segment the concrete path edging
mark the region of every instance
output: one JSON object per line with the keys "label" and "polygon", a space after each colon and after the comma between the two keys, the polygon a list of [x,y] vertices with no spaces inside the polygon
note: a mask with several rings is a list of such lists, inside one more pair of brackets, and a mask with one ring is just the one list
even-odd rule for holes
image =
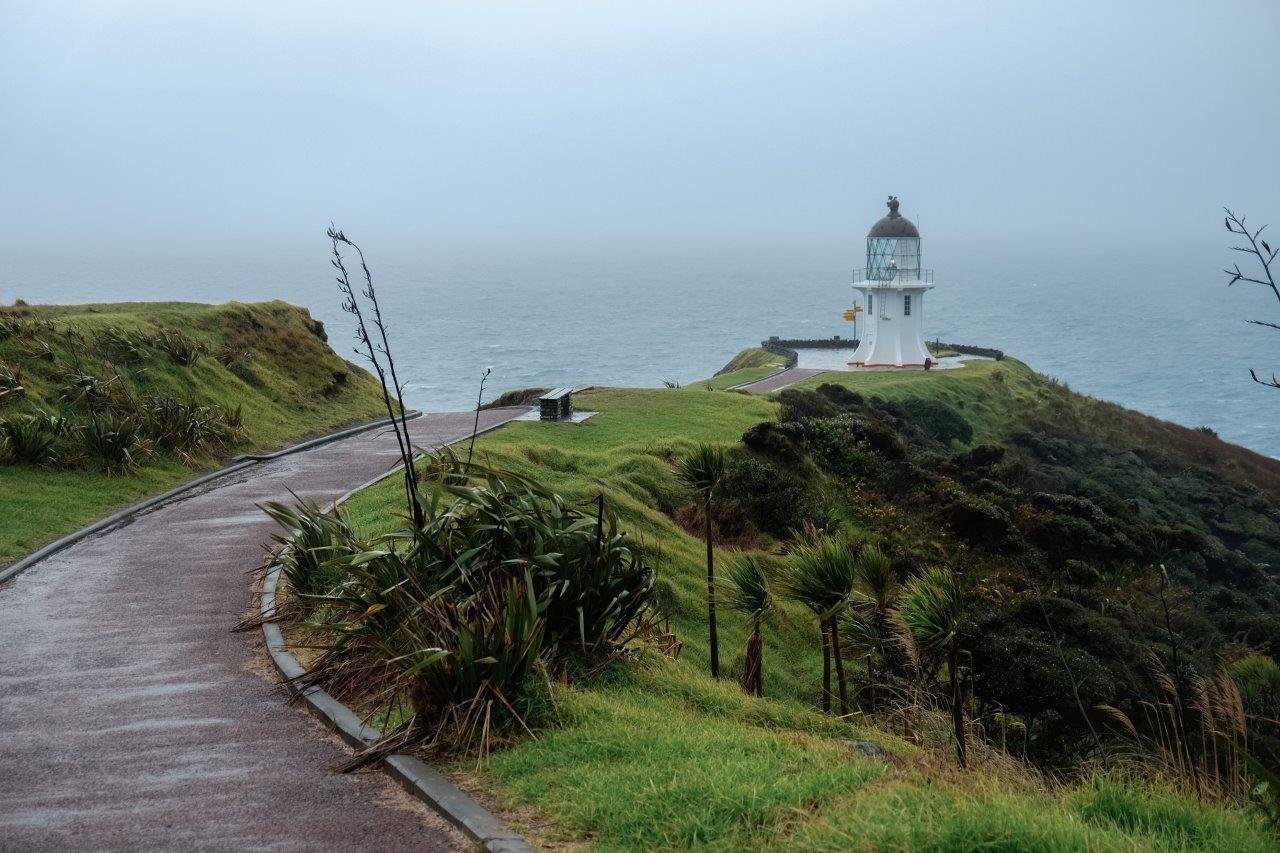
{"label": "concrete path edging", "polygon": [[[469,838],[491,853],[529,853],[532,849],[522,837],[436,770],[415,756],[398,753],[386,757],[380,764],[410,794],[423,801]],[[262,621],[262,629],[265,643],[274,666],[291,692],[306,703],[310,712],[355,749],[361,749],[383,737],[379,730],[367,724],[349,707],[321,688],[315,686],[299,687],[298,681],[307,671],[288,649],[282,629],[275,621]],[[282,568],[278,560],[268,569],[263,581],[259,614],[265,620],[275,616],[278,581]],[[354,495],[394,475],[401,468],[396,467],[347,492],[329,504],[324,511],[332,512]],[[477,436],[506,425],[501,423],[476,431]]]}
{"label": "concrete path edging", "polygon": [[[528,853],[532,848],[503,822],[419,758],[405,754],[392,754],[382,762],[385,769],[407,792],[423,801],[473,841],[492,853]],[[381,738],[383,733],[365,723],[352,709],[317,686],[299,687],[297,680],[305,674],[305,669],[287,649],[282,629],[275,622],[263,622],[263,634],[272,662],[291,691],[306,703],[313,715],[338,734],[353,748],[361,749]],[[277,562],[264,577],[260,611],[265,618],[271,616],[275,610],[276,592],[281,567]]]}
{"label": "concrete path edging", "polygon": [[[47,544],[0,571],[1,585],[47,558],[86,538],[129,520],[136,515],[158,506],[193,489],[260,463],[303,451],[366,431],[390,425],[392,420],[385,418],[330,433],[265,455],[243,455],[232,458],[232,464],[208,473],[159,494],[130,505],[87,526]],[[422,412],[415,410],[405,414],[406,420],[420,417]]]}

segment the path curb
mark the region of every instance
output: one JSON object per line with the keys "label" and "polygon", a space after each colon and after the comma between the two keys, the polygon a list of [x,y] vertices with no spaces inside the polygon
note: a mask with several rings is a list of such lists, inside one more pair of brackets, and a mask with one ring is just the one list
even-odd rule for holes
{"label": "path curb", "polygon": [[[521,836],[437,771],[415,756],[398,753],[386,757],[382,762],[383,767],[408,793],[423,801],[472,841],[491,853],[529,853],[532,849]],[[300,687],[297,680],[307,672],[288,650],[282,628],[274,621],[262,621],[264,639],[273,664],[291,692],[306,702],[309,711],[355,749],[361,749],[382,737],[382,733],[364,722],[353,710],[321,688],[314,686]],[[259,614],[265,620],[275,616],[276,592],[282,566],[277,562],[268,569],[263,581]],[[394,466],[386,472],[348,491],[327,505],[325,512],[331,512],[355,494],[395,474],[400,466]],[[511,422],[504,421],[477,431],[474,435],[481,435]],[[453,444],[471,439],[467,436]],[[531,409],[526,406],[512,408]]]}
{"label": "path curb", "polygon": [[[142,500],[44,546],[0,571],[0,585],[5,583],[42,561],[84,539],[122,523],[141,513],[156,507],[187,492],[213,481],[261,463],[306,450],[363,432],[390,425],[391,419],[384,419],[351,427],[315,438],[270,454],[237,456],[232,460],[233,464],[203,475],[155,496]],[[423,414],[416,410],[405,414],[407,419],[415,419]]]}
{"label": "path curb", "polygon": [[[382,761],[383,766],[407,792],[423,801],[471,840],[492,853],[526,853],[532,849],[520,836],[508,828],[505,823],[420,759],[406,754],[392,754]],[[307,704],[308,710],[354,748],[361,749],[381,738],[381,732],[363,722],[359,715],[326,691],[316,686],[299,687],[296,679],[305,674],[305,669],[287,649],[282,629],[275,622],[263,622],[263,634],[272,662],[290,690]],[[264,580],[260,607],[263,618],[273,615],[277,587],[281,566],[277,563],[270,568]]]}

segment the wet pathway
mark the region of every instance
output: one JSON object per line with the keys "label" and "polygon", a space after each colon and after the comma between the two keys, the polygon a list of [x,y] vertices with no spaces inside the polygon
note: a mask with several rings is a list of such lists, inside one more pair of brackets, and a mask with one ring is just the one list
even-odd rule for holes
{"label": "wet pathway", "polygon": [[743,390],[753,393],[768,393],[788,387],[802,380],[827,371],[824,369],[796,368],[785,369],[778,373],[756,381],[737,386],[737,390]]}
{"label": "wet pathway", "polygon": [[[458,849],[466,846],[462,838],[378,771],[341,775],[331,769],[350,753],[299,706],[289,707],[260,646],[260,633],[231,633],[250,605],[250,571],[262,563],[264,545],[275,527],[255,505],[268,500],[291,501],[289,490],[318,501],[330,500],[389,469],[398,459],[393,435],[383,428],[244,470],[56,554],[0,588],[0,850],[135,849]],[[409,423],[415,445],[435,447],[470,435],[474,413],[429,415]],[[526,409],[483,411],[481,428],[506,422]]]}

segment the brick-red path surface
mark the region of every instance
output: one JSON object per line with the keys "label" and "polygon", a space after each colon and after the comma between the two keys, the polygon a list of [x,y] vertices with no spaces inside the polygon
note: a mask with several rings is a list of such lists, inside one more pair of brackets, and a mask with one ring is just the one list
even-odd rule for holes
{"label": "brick-red path surface", "polygon": [[[317,501],[331,500],[394,466],[397,455],[391,431],[380,429],[244,470],[54,555],[0,588],[0,850],[227,849],[247,850],[454,849],[466,846],[460,836],[403,793],[380,771],[341,775],[331,769],[350,753],[297,706],[288,707],[283,689],[269,679],[258,633],[231,633],[250,605],[251,570],[260,565],[274,524],[255,506],[267,500],[291,501],[289,490]],[[470,435],[474,413],[432,414],[409,423],[416,446],[438,446]],[[483,411],[481,428],[511,420],[525,409]]]}

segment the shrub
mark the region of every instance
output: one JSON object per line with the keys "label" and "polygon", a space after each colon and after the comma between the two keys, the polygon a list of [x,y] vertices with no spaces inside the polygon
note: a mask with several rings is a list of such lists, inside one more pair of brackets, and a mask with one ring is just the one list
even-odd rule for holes
{"label": "shrub", "polygon": [[136,462],[135,457],[142,449],[143,432],[139,421],[131,416],[119,416],[107,413],[96,415],[79,429],[83,448],[90,457],[101,462],[108,472],[122,472],[134,469]]}
{"label": "shrub", "polygon": [[764,457],[752,454],[742,454],[730,457],[721,489],[724,496],[739,501],[749,517],[759,528],[776,536],[784,537],[823,516],[820,502],[803,479],[792,471]]}
{"label": "shrub", "polygon": [[29,464],[41,464],[55,461],[55,445],[58,439],[66,430],[66,420],[57,415],[41,413],[33,415],[17,416],[0,419],[0,447],[6,457],[14,461]]}
{"label": "shrub", "polygon": [[341,513],[325,513],[313,502],[305,501],[294,509],[275,501],[263,505],[264,511],[283,528],[290,532],[272,537],[281,546],[278,559],[287,588],[289,606],[299,612],[315,605],[314,598],[329,594],[343,579],[342,561],[363,549],[362,545],[352,532],[346,516]]}
{"label": "shrub", "polygon": [[1075,725],[1083,727],[1075,701],[1072,682],[1062,664],[1064,656],[1081,690],[1081,698],[1087,708],[1116,700],[1113,682],[1107,669],[1087,653],[1075,648],[1068,648],[1059,656],[1051,635],[1044,631],[1029,630],[1021,625],[1004,622],[965,638],[973,655],[974,694],[984,702],[993,703],[1008,712],[1028,718],[1051,710],[1071,716]]}
{"label": "shrub", "polygon": [[106,327],[95,336],[95,341],[101,353],[113,361],[128,365],[136,364],[146,360],[147,356],[146,345],[149,341],[145,335],[124,330],[117,327]]}
{"label": "shrub", "polygon": [[226,447],[240,437],[242,426],[242,415],[239,406],[234,410],[225,410],[219,407],[201,405],[192,401],[185,401],[165,395],[147,397],[143,403],[144,431],[154,447],[182,452],[193,452],[201,449]]}
{"label": "shrub", "polygon": [[899,432],[885,422],[879,420],[851,417],[841,419],[845,428],[854,439],[866,445],[868,449],[890,460],[903,459],[906,454],[906,444]]}
{"label": "shrub", "polygon": [[568,504],[562,497],[510,472],[462,463],[447,450],[428,458],[422,467],[434,487],[421,528],[370,543],[360,541],[342,520],[317,520],[314,508],[268,511],[308,543],[291,566],[303,588],[326,591],[314,598],[312,645],[321,650],[304,681],[326,684],[341,695],[360,695],[391,706],[406,703],[414,718],[401,731],[389,735],[400,748],[406,739],[434,748],[486,747],[490,736],[528,725],[539,704],[535,675],[543,665],[561,672],[577,657],[598,661],[616,654],[649,601],[654,573],[600,499],[585,506]]}
{"label": "shrub", "polygon": [[992,548],[1000,548],[1017,540],[1015,529],[1007,514],[997,506],[978,497],[966,495],[947,506],[943,512],[949,526],[958,537],[972,544]]}
{"label": "shrub", "polygon": [[190,338],[178,329],[166,327],[160,330],[155,340],[155,345],[169,356],[173,362],[180,365],[189,366],[195,364],[201,356],[207,353],[207,347],[203,344]]}
{"label": "shrub", "polygon": [[63,385],[59,394],[60,400],[75,404],[82,404],[93,410],[104,409],[123,410],[130,407],[130,402],[126,394],[121,394],[117,377],[112,377],[105,380],[78,367],[65,371],[61,376]]}
{"label": "shrub", "polygon": [[1111,518],[1089,499],[1070,495],[1038,493],[1032,496],[1033,504],[1044,513],[1031,535],[1033,541],[1049,553],[1061,558],[1071,555],[1082,558],[1103,561],[1111,561],[1137,558],[1139,551],[1117,526]]}
{"label": "shrub", "polygon": [[748,429],[742,436],[742,442],[749,448],[770,457],[791,465],[797,464],[805,457],[805,430],[799,423],[764,421]]}
{"label": "shrub", "polygon": [[1280,719],[1280,667],[1272,658],[1254,651],[1228,665],[1228,671],[1238,687],[1243,705],[1248,712],[1257,716]]}
{"label": "shrub", "polygon": [[853,391],[845,386],[831,383],[824,383],[818,387],[817,391],[836,405],[846,410],[850,410],[864,405],[864,399],[861,394]]}
{"label": "shrub", "polygon": [[778,398],[781,404],[780,421],[799,421],[814,418],[834,417],[840,412],[827,396],[811,390],[788,388],[779,393]]}
{"label": "shrub", "polygon": [[10,365],[0,362],[0,402],[9,399],[16,399],[25,393],[25,388],[23,384],[23,374],[21,365]]}
{"label": "shrub", "polygon": [[973,430],[968,421],[953,408],[940,400],[929,398],[913,398],[900,403],[910,420],[932,438],[944,444],[949,444],[953,439],[969,445],[973,437]]}
{"label": "shrub", "polygon": [[221,344],[214,354],[215,360],[225,368],[234,372],[245,367],[252,361],[253,353],[251,349],[239,347],[229,341]]}
{"label": "shrub", "polygon": [[954,462],[966,470],[989,470],[1004,460],[1006,452],[1005,448],[997,445],[983,444],[974,447],[970,450],[955,457]]}
{"label": "shrub", "polygon": [[866,431],[858,427],[853,420],[846,418],[813,419],[806,424],[807,439],[815,462],[823,469],[844,478],[862,477],[878,480],[886,476],[887,470],[884,459],[873,452],[865,437]]}

